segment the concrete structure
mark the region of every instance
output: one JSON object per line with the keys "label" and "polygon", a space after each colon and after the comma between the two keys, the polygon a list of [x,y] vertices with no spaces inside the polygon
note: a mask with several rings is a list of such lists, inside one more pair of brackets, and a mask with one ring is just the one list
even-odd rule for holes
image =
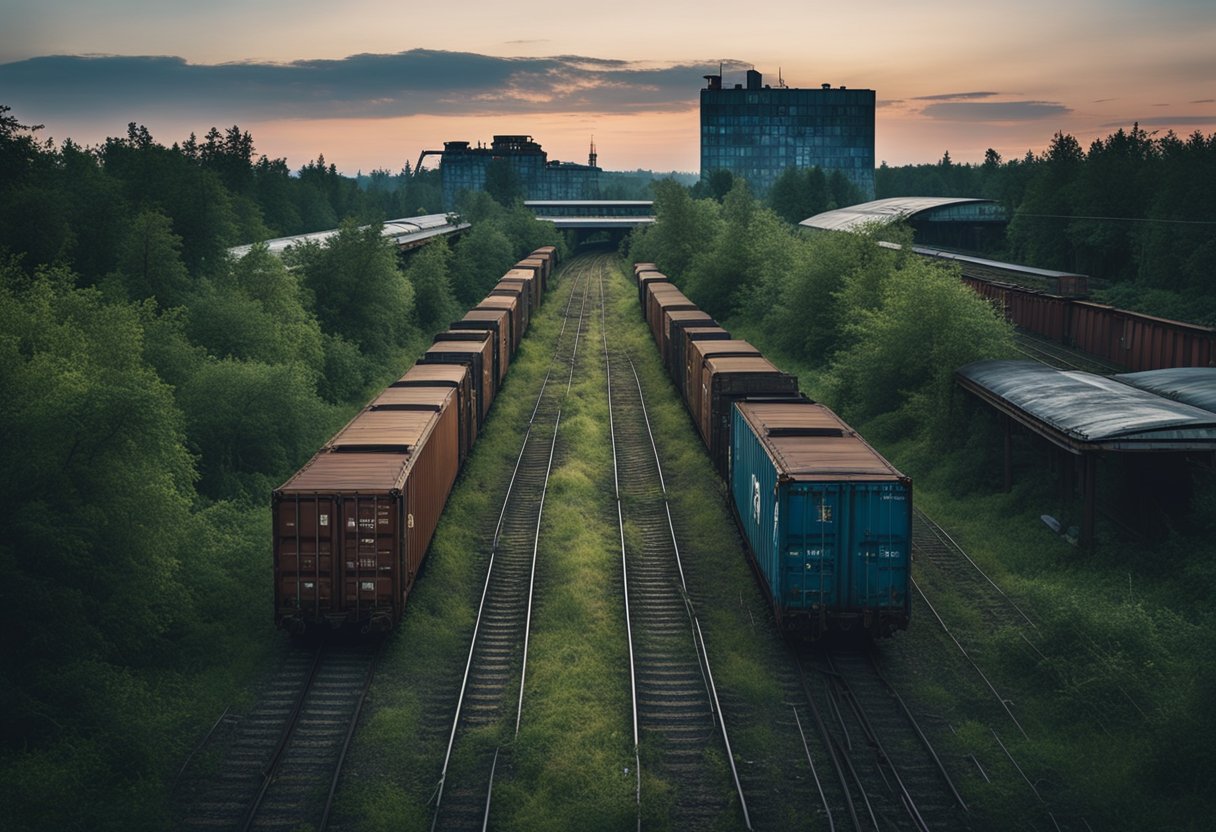
{"label": "concrete structure", "polygon": [[[433,214],[385,221],[381,227],[381,235],[393,241],[401,251],[416,248],[437,237],[460,234],[471,227],[469,223],[459,221],[456,217],[443,214]],[[271,239],[264,242],[271,254],[280,255],[290,246],[310,242],[321,244],[338,233],[337,229]],[[253,247],[253,243],[229,248],[227,253],[237,259],[245,256]]]}
{"label": "concrete structure", "polygon": [[425,151],[420,155],[418,165],[429,155],[439,155],[444,210],[454,209],[461,192],[484,190],[490,165],[496,160],[504,161],[521,190],[524,199],[559,200],[595,199],[599,194],[599,168],[596,163],[597,155],[592,143],[587,165],[548,160],[547,153],[529,135],[495,135],[489,147],[479,144],[475,148],[467,141],[444,142],[444,151]]}
{"label": "concrete structure", "polygon": [[747,180],[754,194],[764,195],[785,169],[819,167],[827,176],[838,169],[859,189],[864,199],[874,198],[875,94],[874,90],[834,88],[825,83],[820,90],[763,86],[761,73],[749,69],[745,84],[736,84],[732,90],[723,87],[721,74],[705,76],[708,84],[701,92],[701,177],[706,178],[716,170],[727,170]]}

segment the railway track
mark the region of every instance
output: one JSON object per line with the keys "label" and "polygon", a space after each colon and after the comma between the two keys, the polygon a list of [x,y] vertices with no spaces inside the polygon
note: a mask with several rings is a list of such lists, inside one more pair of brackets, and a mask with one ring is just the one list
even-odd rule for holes
{"label": "railway track", "polygon": [[844,798],[845,808],[840,821],[844,827],[857,830],[908,829],[919,831],[967,828],[967,804],[956,787],[946,765],[906,703],[880,669],[878,657],[870,647],[819,647],[804,652],[797,658],[807,702]]}
{"label": "railway track", "polygon": [[[710,829],[727,813],[738,814],[743,827],[752,829],[745,799],[742,794],[700,627],[689,599],[678,540],[673,526],[661,464],[652,433],[642,387],[630,356],[608,345],[606,320],[602,328],[614,467],[614,487],[620,534],[623,591],[629,650],[640,828],[642,804],[640,747],[647,746],[646,760],[653,761],[656,776],[669,785],[672,802],[666,815],[673,829]],[[734,777],[726,778],[719,758],[723,751]],[[738,802],[732,809],[730,797],[732,779]]]}
{"label": "railway track", "polygon": [[451,723],[446,752],[435,795],[431,829],[484,829],[491,809],[494,778],[501,765],[504,748],[518,732],[524,704],[528,644],[544,504],[549,475],[558,446],[562,405],[576,372],[580,340],[596,299],[591,276],[603,266],[603,258],[592,258],[564,277],[572,282],[550,366],[540,390],[489,547],[491,553],[468,656]]}
{"label": "railway track", "polygon": [[1016,331],[1014,337],[1015,349],[1029,359],[1064,370],[1078,370],[1103,375],[1127,372],[1125,368],[1060,344],[1023,331]]}
{"label": "railway track", "polygon": [[334,793],[374,670],[381,645],[369,642],[353,644],[324,641],[311,650],[295,644],[253,709],[242,719],[214,775],[184,772],[190,797],[179,814],[177,828],[185,830],[287,830],[305,828],[324,830],[328,824]]}

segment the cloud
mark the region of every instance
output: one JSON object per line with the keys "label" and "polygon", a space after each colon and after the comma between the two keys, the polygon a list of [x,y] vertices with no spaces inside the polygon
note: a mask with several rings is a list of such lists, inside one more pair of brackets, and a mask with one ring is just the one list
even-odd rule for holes
{"label": "cloud", "polygon": [[468,53],[418,49],[394,54],[357,54],[338,60],[301,60],[288,63],[241,62],[210,65],[193,64],[174,56],[47,56],[0,65],[0,99],[31,118],[74,117],[108,117],[121,123],[170,114],[225,121],[276,118],[392,118],[415,115],[519,115],[562,112],[608,113],[689,111],[698,107],[702,75],[718,73],[720,63],[731,71],[751,65],[734,59],[659,65],[571,55],[511,58]]}
{"label": "cloud", "polygon": [[950,93],[916,97],[911,100],[919,101],[949,101],[970,100],[995,97],[1000,94],[996,92],[981,91],[977,92]]}
{"label": "cloud", "polygon": [[1216,99],[1200,99],[1202,100],[1197,100],[1189,102],[1191,104],[1207,104],[1216,103]]}
{"label": "cloud", "polygon": [[921,114],[931,119],[946,121],[992,123],[1030,121],[1063,116],[1073,111],[1060,103],[1040,101],[1011,101],[1007,102],[948,102],[931,104],[922,110]]}

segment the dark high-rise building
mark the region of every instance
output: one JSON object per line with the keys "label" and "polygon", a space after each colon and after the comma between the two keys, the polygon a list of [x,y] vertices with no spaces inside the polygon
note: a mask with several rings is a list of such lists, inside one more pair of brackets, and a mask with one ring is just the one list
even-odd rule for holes
{"label": "dark high-rise building", "polygon": [[701,92],[701,178],[706,178],[716,170],[727,170],[747,180],[753,192],[763,196],[785,169],[818,167],[828,175],[838,170],[859,188],[865,200],[874,199],[875,91],[864,89],[833,88],[826,83],[818,90],[763,86],[761,73],[749,69],[745,84],[736,84],[731,90],[723,87],[721,74],[705,76],[708,84]]}
{"label": "dark high-rise building", "polygon": [[[439,153],[444,209],[453,209],[461,192],[484,190],[490,163],[500,159],[507,164],[526,200],[585,200],[599,198],[598,180],[600,169],[595,163],[596,155],[593,143],[588,165],[548,160],[546,152],[529,135],[495,135],[490,147],[472,147],[468,141],[445,142],[443,151]],[[420,159],[437,152],[427,150]]]}

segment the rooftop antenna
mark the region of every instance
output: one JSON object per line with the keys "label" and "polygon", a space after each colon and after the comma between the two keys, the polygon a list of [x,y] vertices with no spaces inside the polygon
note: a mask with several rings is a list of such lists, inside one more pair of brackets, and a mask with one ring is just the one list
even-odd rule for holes
{"label": "rooftop antenna", "polygon": [[785,89],[786,85],[783,79],[782,74],[782,70],[780,66],[779,68],[778,88]]}
{"label": "rooftop antenna", "polygon": [[589,156],[589,167],[596,167],[598,156],[594,139],[594,135],[592,135],[591,140]]}

